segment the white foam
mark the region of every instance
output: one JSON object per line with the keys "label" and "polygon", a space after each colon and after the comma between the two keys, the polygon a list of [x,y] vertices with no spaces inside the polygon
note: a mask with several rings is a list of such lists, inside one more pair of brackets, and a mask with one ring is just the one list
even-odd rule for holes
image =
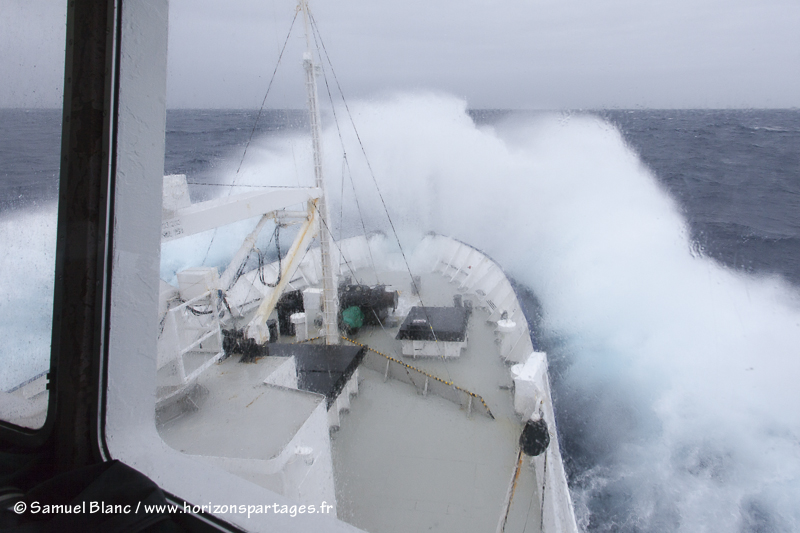
{"label": "white foam", "polygon": [[[433,230],[452,235],[484,250],[536,292],[544,307],[546,332],[561,345],[557,355],[570,363],[560,382],[562,417],[576,419],[570,409],[586,411],[576,418],[584,423],[581,446],[594,447],[592,469],[582,471],[575,495],[583,523],[599,529],[717,531],[798,527],[800,503],[800,419],[795,382],[800,374],[800,313],[797,290],[778,278],[762,278],[736,273],[692,253],[687,228],[678,208],[613,127],[593,117],[564,115],[519,119],[494,128],[476,128],[465,112],[465,102],[439,95],[412,95],[352,106],[377,179],[394,221],[404,236]],[[388,231],[375,188],[363,162],[355,161],[360,149],[351,133],[345,133],[348,157],[367,219]],[[326,168],[331,196],[339,199],[342,158],[335,131],[325,131]],[[292,155],[274,144],[270,157],[251,164],[263,175],[291,177]],[[600,498],[609,495],[617,502],[602,517]]]}
{"label": "white foam", "polygon": [[[729,271],[712,261],[692,254],[687,229],[677,207],[612,127],[593,117],[543,116],[477,129],[465,112],[465,102],[441,95],[411,95],[352,105],[376,177],[402,239],[410,242],[430,229],[454,236],[484,250],[535,292],[543,304],[547,336],[559,342],[556,354],[569,364],[558,382],[560,418],[582,423],[579,447],[591,449],[593,461],[580,472],[574,495],[582,522],[600,530],[673,531],[796,530],[800,521],[800,414],[796,382],[800,372],[800,309],[797,290],[778,278],[755,277]],[[17,212],[0,219],[2,256],[3,389],[46,368],[49,352],[55,234],[55,208],[34,212]],[[294,139],[260,141],[252,149],[239,177],[240,183],[309,184],[310,166],[306,140]],[[208,235],[175,242],[163,250],[162,275],[168,277],[184,266],[225,262],[250,227],[244,223],[214,239],[221,248],[208,251]],[[381,204],[352,133],[344,133],[348,157],[368,227],[389,232]],[[343,160],[335,131],[324,132],[332,218],[337,226]],[[344,185],[346,231],[360,227],[348,181]]]}
{"label": "white foam", "polygon": [[0,314],[3,318],[0,328],[0,359],[4,370],[0,375],[0,390],[9,390],[49,369],[54,281],[56,230],[56,205],[49,205],[42,208],[7,212],[0,217],[0,279]]}

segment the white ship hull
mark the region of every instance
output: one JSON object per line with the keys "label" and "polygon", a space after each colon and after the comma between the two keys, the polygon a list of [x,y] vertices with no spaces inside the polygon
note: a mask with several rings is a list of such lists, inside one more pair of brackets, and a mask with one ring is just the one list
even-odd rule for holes
{"label": "white ship hull", "polygon": [[[399,304],[380,327],[361,327],[356,338],[345,338],[342,343],[369,346],[361,364],[335,399],[327,402],[323,395],[298,388],[297,370],[292,358],[268,356],[249,364],[238,362],[238,355],[222,360],[215,331],[245,320],[259,302],[248,295],[268,295],[270,288],[260,282],[276,279],[278,264],[264,265],[261,278],[256,271],[241,276],[229,295],[233,315],[206,319],[208,328],[183,342],[198,348],[196,340],[205,335],[204,352],[183,351],[184,367],[195,369],[184,373],[180,385],[173,380],[161,388],[158,431],[170,446],[302,503],[325,501],[334,505],[339,518],[370,532],[426,530],[433,527],[441,531],[578,531],[559,449],[544,354],[534,351],[528,325],[511,284],[499,266],[476,249],[444,236],[426,236],[409,259],[420,268],[416,283],[426,306],[453,306],[454,296],[472,310],[465,341],[457,346],[458,357],[446,358],[403,354],[402,341],[394,339],[406,313],[420,302],[407,271],[390,269],[400,258],[381,253],[373,270],[369,252],[388,248],[383,237],[348,239],[337,244],[338,278],[348,274],[367,284],[381,283],[400,292]],[[524,460],[519,473],[514,474],[523,424],[540,410],[549,430],[551,443],[542,455]],[[316,289],[320,280],[319,250],[310,249],[288,282],[287,290]],[[296,337],[280,336],[279,344],[322,334],[314,325],[311,309]],[[160,372],[177,366],[162,356]],[[171,353],[181,353],[170,337]],[[186,364],[193,357],[202,363]]]}

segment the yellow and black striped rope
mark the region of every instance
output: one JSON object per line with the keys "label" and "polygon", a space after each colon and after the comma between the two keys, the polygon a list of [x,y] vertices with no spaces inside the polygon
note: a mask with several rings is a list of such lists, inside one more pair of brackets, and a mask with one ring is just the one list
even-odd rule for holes
{"label": "yellow and black striped rope", "polygon": [[430,378],[452,387],[459,391],[475,398],[479,399],[486,410],[488,415],[493,419],[495,418],[482,396],[462,388],[456,385],[451,381],[447,381],[397,359],[347,337],[341,336],[342,339],[361,347],[369,350],[391,361],[401,365],[409,369],[424,375]]}

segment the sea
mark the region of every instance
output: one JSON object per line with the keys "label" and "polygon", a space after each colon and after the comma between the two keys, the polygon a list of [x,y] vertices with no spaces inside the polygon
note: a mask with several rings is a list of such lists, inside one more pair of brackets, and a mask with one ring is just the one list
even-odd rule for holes
{"label": "sea", "polygon": [[[349,123],[348,109],[325,117],[325,160],[336,230],[345,236],[361,230],[361,221],[387,231],[382,199],[404,242],[431,230],[451,234],[479,248],[499,262],[516,283],[539,347],[548,352],[559,436],[579,524],[584,531],[621,532],[716,531],[759,532],[800,531],[800,265],[800,110],[595,110],[560,112],[473,110],[456,97],[425,95],[398,95],[351,106],[358,136],[335,129]],[[61,121],[60,110],[0,110],[0,273],[4,371],[1,390],[46,369],[51,311]],[[167,111],[165,174],[186,174],[193,202],[224,194],[232,184],[300,183],[310,166],[304,112],[286,110],[176,110]],[[164,249],[162,278],[193,261],[224,261],[228,249]],[[345,206],[349,197],[358,198],[359,210]]]}

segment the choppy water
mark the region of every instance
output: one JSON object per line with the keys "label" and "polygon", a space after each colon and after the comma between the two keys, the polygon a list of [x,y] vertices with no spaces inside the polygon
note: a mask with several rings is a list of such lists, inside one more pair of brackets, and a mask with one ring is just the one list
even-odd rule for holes
{"label": "choppy water", "polygon": [[[800,280],[800,111],[611,111],[581,114],[556,114],[466,111],[463,102],[445,97],[418,95],[356,105],[354,111],[375,176],[404,239],[431,230],[450,234],[485,250],[536,295],[538,339],[550,354],[559,429],[579,518],[583,528],[594,531],[789,531],[800,529],[800,399],[795,383],[800,375],[800,303],[797,286]],[[17,251],[3,269],[5,339],[28,339],[2,347],[5,361],[29,355],[32,341],[12,329],[42,318],[48,297],[47,276],[52,260],[46,250],[54,236],[44,214],[55,192],[59,113],[0,111],[0,198],[3,248]],[[165,173],[187,173],[194,200],[218,194],[224,182],[294,184],[311,169],[301,113],[269,112],[261,122],[238,174],[243,145],[252,132],[254,112],[169,111]],[[375,228],[387,229],[370,174],[357,158],[360,148],[352,134],[343,133],[350,168],[344,167],[337,132],[325,131],[327,170],[335,224],[346,233],[360,229],[357,212],[338,203],[354,194],[341,176],[352,173],[365,219]],[[186,248],[164,252],[171,269],[203,258],[207,245],[197,254]],[[21,287],[28,264],[41,273],[30,288]],[[47,334],[45,317],[38,336]],[[36,250],[22,245],[33,238]]]}

